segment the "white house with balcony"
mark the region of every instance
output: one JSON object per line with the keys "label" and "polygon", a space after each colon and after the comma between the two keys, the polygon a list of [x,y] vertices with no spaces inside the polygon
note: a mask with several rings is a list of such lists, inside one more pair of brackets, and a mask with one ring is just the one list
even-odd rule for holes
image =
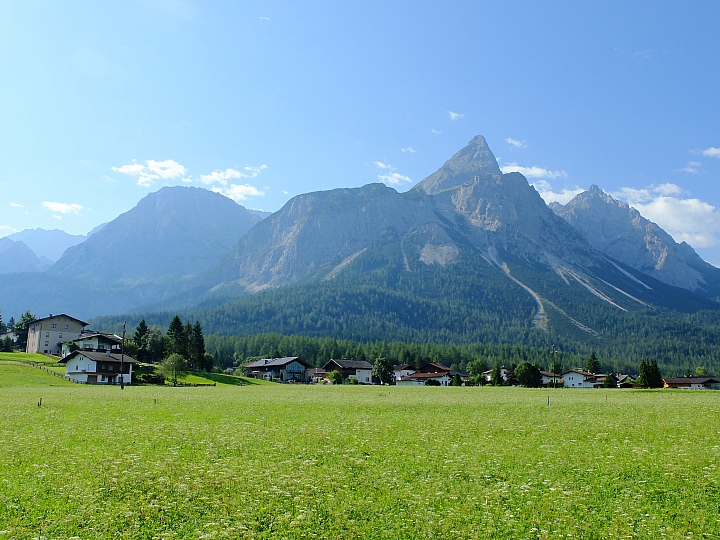
{"label": "white house with balcony", "polygon": [[130,384],[132,379],[132,366],[138,363],[133,357],[109,351],[104,352],[77,350],[59,361],[66,364],[66,376],[74,381],[91,384]]}

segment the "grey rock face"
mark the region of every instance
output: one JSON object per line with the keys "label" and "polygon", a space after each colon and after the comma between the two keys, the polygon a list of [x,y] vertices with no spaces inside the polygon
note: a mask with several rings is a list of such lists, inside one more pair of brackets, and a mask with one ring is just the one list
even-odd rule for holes
{"label": "grey rock face", "polygon": [[145,197],[136,207],[115,219],[93,234],[84,242],[67,250],[59,261],[48,270],[54,275],[80,277],[95,283],[110,283],[123,286],[132,286],[147,282],[167,283],[197,275],[215,266],[221,258],[235,247],[239,238],[261,219],[233,201],[221,195],[203,189],[182,187],[167,187]]}
{"label": "grey rock face", "polygon": [[585,192],[579,194],[558,211],[559,215],[579,231],[592,247],[603,253],[664,283],[689,290],[716,294],[720,283],[720,270],[702,260],[687,243],[678,244],[672,237],[656,224],[642,217],[638,211],[621,201],[617,201],[594,185]]}
{"label": "grey rock face", "polygon": [[469,142],[467,146],[458,152],[437,171],[416,185],[412,190],[421,190],[428,194],[433,195],[449,188],[455,187],[473,181],[476,176],[490,175],[496,177],[501,177],[502,173],[493,154],[482,136],[477,136]]}

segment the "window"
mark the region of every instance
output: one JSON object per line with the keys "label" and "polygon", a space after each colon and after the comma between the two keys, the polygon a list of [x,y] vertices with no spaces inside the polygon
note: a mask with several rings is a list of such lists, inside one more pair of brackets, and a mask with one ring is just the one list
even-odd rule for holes
{"label": "window", "polygon": [[68,329],[70,327],[67,325],[68,324],[64,325],[64,329]]}
{"label": "window", "polygon": [[54,322],[52,325],[51,323],[51,328],[56,328],[57,326]]}
{"label": "window", "polygon": [[47,341],[46,340],[44,346],[47,346],[45,347],[49,346],[49,342]]}
{"label": "window", "polygon": [[46,332],[46,333],[45,337],[48,338],[49,338],[49,332]]}
{"label": "window", "polygon": [[63,335],[62,333],[59,333],[58,337],[61,339],[62,339]]}

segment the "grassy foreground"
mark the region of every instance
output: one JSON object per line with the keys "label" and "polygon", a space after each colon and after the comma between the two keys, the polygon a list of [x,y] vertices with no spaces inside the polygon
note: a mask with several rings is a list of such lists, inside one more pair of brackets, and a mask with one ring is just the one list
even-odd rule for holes
{"label": "grassy foreground", "polygon": [[466,538],[626,538],[717,538],[720,530],[720,414],[720,393],[671,391],[536,390],[495,388],[419,388],[275,385],[192,388],[78,386],[47,375],[49,384],[4,386],[0,370],[0,540],[7,538]]}

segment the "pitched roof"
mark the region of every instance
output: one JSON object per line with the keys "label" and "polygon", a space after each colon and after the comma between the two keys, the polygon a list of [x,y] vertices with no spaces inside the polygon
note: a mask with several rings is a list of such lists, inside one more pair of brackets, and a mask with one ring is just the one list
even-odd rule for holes
{"label": "pitched roof", "polygon": [[249,362],[244,365],[245,368],[276,367],[282,367],[287,365],[293,362],[297,362],[303,365],[308,369],[309,365],[298,357],[282,357],[284,358],[265,359]]}
{"label": "pitched roof", "polygon": [[[78,350],[58,361],[61,363],[65,363],[77,356],[82,355],[96,362],[101,361],[121,362],[121,354],[114,353],[110,354],[99,352]],[[122,362],[127,363],[137,363],[137,360],[125,354],[122,358]]]}
{"label": "pitched roof", "polygon": [[416,373],[409,375],[408,379],[414,380],[417,379],[426,379],[441,378],[447,376],[449,377],[449,372],[416,372]]}
{"label": "pitched roof", "polygon": [[323,369],[327,369],[328,364],[334,363],[338,366],[343,369],[362,369],[371,370],[373,365],[368,362],[363,360],[358,361],[353,359],[330,359],[323,367]]}
{"label": "pitched roof", "polygon": [[49,320],[62,317],[68,318],[78,322],[83,326],[87,326],[88,323],[64,313],[59,314],[54,314],[47,317],[39,318],[32,321],[28,324],[31,324],[42,321]]}
{"label": "pitched roof", "polygon": [[676,384],[681,385],[700,384],[702,385],[707,384],[715,384],[720,383],[720,380],[713,377],[678,377],[676,378],[664,378],[663,381],[667,384]]}
{"label": "pitched roof", "polygon": [[396,371],[408,370],[412,370],[416,369],[412,365],[408,364],[401,364],[393,366],[393,370]]}
{"label": "pitched roof", "polygon": [[449,372],[453,371],[451,368],[440,363],[431,362],[426,364],[425,364],[418,369],[418,372],[428,373]]}
{"label": "pitched roof", "polygon": [[552,378],[561,378],[561,374],[557,373],[553,373],[548,371],[542,371],[541,369],[540,373],[541,375]]}
{"label": "pitched roof", "polygon": [[570,373],[576,373],[584,376],[585,377],[594,377],[597,375],[601,375],[599,374],[593,374],[582,370],[572,369],[574,370],[569,370],[562,373],[562,377],[563,376]]}
{"label": "pitched roof", "polygon": [[79,338],[62,341],[59,343],[65,343],[69,341],[80,341],[85,339],[89,339],[97,337],[99,341],[104,339],[111,342],[119,344],[123,343],[122,342],[122,338],[114,334],[108,334],[95,331],[85,331],[80,334]]}

